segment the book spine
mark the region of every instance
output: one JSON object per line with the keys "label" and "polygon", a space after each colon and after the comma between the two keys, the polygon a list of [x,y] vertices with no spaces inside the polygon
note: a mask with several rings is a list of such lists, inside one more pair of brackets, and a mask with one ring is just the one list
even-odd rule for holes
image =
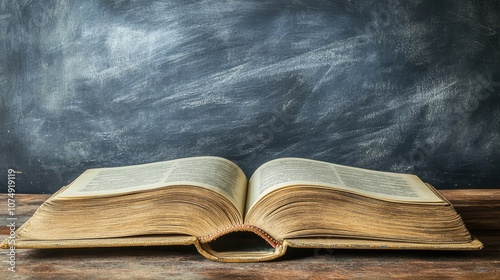
{"label": "book spine", "polygon": [[282,246],[283,242],[273,237],[263,230],[257,227],[250,225],[241,224],[235,225],[230,227],[219,230],[211,234],[204,236],[198,238],[201,243],[207,243],[212,241],[224,235],[234,232],[252,232],[258,235],[265,240],[274,248]]}

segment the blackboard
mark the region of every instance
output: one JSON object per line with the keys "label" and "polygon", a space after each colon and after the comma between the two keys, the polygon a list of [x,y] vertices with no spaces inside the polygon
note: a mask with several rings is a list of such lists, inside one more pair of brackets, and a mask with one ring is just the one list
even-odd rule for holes
{"label": "blackboard", "polygon": [[8,168],[17,170],[17,191],[23,193],[53,193],[88,168],[128,165],[200,155],[222,156],[234,161],[249,175],[262,163],[278,157],[302,157],[377,170],[413,173],[440,188],[491,188],[500,186],[500,2],[463,0],[435,1],[357,1],[353,0],[329,1],[148,1],[144,0],[44,1],[0,1],[0,129],[0,168],[5,175],[0,192],[5,192]]}

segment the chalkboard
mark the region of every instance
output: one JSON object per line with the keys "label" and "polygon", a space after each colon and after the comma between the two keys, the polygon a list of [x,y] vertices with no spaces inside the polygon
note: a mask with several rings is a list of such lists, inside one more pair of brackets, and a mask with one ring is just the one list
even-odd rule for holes
{"label": "chalkboard", "polygon": [[308,1],[148,1],[144,0],[44,1],[0,1],[0,86],[1,170],[5,173],[1,192],[5,192],[8,168],[23,172],[16,174],[17,191],[23,193],[53,193],[88,168],[119,166],[203,155],[222,156],[234,161],[249,175],[262,163],[278,157],[301,157],[378,170],[413,173],[440,188],[492,188],[500,186],[500,2],[464,0],[378,1],[374,0]]}

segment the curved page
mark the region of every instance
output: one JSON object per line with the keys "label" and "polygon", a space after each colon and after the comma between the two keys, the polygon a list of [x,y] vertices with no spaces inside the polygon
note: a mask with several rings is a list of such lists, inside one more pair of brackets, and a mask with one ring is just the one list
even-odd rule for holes
{"label": "curved page", "polygon": [[129,193],[138,192],[175,185],[191,185],[206,188],[221,194],[232,202],[241,214],[244,209],[247,180],[242,170],[235,163],[223,158],[205,156],[207,157],[195,157],[130,166],[92,169],[87,170],[68,186],[64,191],[57,195],[56,199],[71,199],[87,197],[119,195]]}
{"label": "curved page", "polygon": [[251,177],[248,189],[246,211],[248,211],[256,202],[267,194],[279,188],[288,186],[297,185],[311,186],[336,189],[363,195],[379,199],[393,201],[411,203],[421,203],[448,204],[441,198],[415,175],[376,171],[340,165],[307,159],[293,158],[283,158],[270,161],[259,167]]}

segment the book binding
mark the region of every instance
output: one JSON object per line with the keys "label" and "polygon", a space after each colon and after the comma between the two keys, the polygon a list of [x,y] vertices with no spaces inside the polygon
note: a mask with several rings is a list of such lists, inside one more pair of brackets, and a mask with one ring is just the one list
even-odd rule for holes
{"label": "book binding", "polygon": [[[45,249],[80,248],[125,247],[156,246],[185,245],[194,245],[201,255],[209,259],[222,262],[254,262],[267,261],[279,258],[285,254],[288,248],[315,248],[338,249],[358,249],[401,250],[462,250],[469,251],[483,249],[482,243],[474,237],[467,243],[417,243],[394,241],[368,240],[351,238],[303,238],[287,239],[279,241],[270,236],[264,239],[270,246],[270,250],[240,251],[236,251],[220,252],[213,250],[210,244],[216,238],[199,237],[183,235],[166,235],[164,236],[145,236],[114,238],[98,239],[60,240],[46,240],[42,241],[17,239],[14,244],[9,244],[9,237],[0,244],[0,248],[7,249],[14,245],[16,249]],[[264,231],[255,227],[236,227],[231,230],[227,230],[217,237],[221,237],[226,234],[234,232],[248,231],[256,234],[261,237]]]}

